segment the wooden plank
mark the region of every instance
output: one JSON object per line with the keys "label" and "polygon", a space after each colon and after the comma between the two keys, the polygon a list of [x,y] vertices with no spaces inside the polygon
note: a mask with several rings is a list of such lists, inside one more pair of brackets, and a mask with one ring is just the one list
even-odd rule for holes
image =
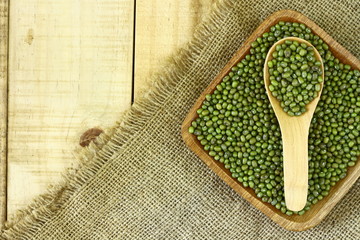
{"label": "wooden plank", "polygon": [[6,197],[7,189],[6,191],[7,169],[7,97],[8,63],[8,4],[9,4],[8,0],[0,0],[0,220],[2,224],[6,218]]}
{"label": "wooden plank", "polygon": [[196,26],[201,22],[202,18],[208,14],[214,1],[216,0],[182,0],[184,1],[172,0],[167,1],[159,0],[136,0],[136,7],[135,58],[135,72],[134,91],[135,97],[140,94],[142,88],[146,88],[146,82],[149,81],[149,76],[159,70],[161,66],[165,64],[167,57],[177,49],[182,46],[190,40],[194,32]]}
{"label": "wooden plank", "polygon": [[73,165],[74,161],[73,151],[79,144],[79,136],[88,129],[97,126],[104,128],[111,126],[119,118],[120,112],[131,105],[134,4],[133,0],[109,0],[105,1],[91,0],[87,1],[75,0],[17,0],[11,2],[10,11],[9,85],[8,160],[8,215],[28,204],[34,196],[44,192],[49,183],[57,182],[65,168]]}

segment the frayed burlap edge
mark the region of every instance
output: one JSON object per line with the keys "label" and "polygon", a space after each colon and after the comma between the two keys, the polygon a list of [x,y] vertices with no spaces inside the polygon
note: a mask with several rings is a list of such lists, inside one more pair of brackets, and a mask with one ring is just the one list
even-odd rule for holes
{"label": "frayed burlap edge", "polygon": [[37,197],[25,210],[20,210],[10,218],[8,222],[4,223],[1,238],[6,239],[28,238],[37,231],[60,210],[66,205],[82,186],[92,178],[105,163],[111,159],[114,155],[126,142],[131,140],[135,133],[146,127],[147,122],[152,116],[155,109],[162,105],[164,100],[170,94],[174,85],[180,81],[180,78],[196,60],[196,58],[205,47],[204,40],[208,38],[212,33],[212,29],[222,17],[227,14],[227,10],[233,6],[231,0],[220,0],[214,4],[208,18],[203,21],[196,29],[192,40],[182,49],[169,58],[159,73],[151,77],[149,83],[148,90],[142,93],[140,98],[136,100],[132,107],[122,114],[120,120],[114,127],[107,130],[97,138],[95,143],[92,143],[87,147],[76,154],[78,168],[74,169],[69,169],[64,173],[61,182],[54,186],[50,186],[46,193]]}

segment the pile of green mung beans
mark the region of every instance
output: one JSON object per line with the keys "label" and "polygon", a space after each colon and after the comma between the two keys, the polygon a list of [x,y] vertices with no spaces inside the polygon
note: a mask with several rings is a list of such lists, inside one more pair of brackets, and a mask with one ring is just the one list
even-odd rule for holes
{"label": "pile of green mung beans", "polygon": [[281,106],[286,113],[291,116],[299,116],[306,111],[306,105],[319,95],[321,88],[321,84],[323,81],[322,75],[321,62],[316,59],[315,53],[313,47],[297,41],[285,40],[285,42],[276,46],[274,51],[271,55],[272,59],[267,62],[270,82],[269,89],[272,95],[279,101]]}
{"label": "pile of green mung beans", "polygon": [[[305,211],[328,195],[330,190],[338,181],[346,176],[348,167],[354,166],[360,153],[360,72],[356,70],[351,70],[350,66],[342,63],[334,57],[326,44],[308,28],[303,24],[288,22],[280,22],[254,41],[251,45],[250,53],[233,67],[231,71],[216,88],[212,94],[207,95],[200,109],[197,110],[198,117],[189,128],[189,132],[194,134],[206,150],[216,161],[220,161],[243,186],[252,188],[257,196],[263,201],[269,203],[287,215],[297,214],[302,215]],[[304,209],[298,212],[294,212],[287,209],[284,201],[283,180],[282,147],[280,128],[265,91],[263,80],[263,68],[266,55],[270,47],[278,40],[291,36],[297,37],[307,40],[317,49],[321,56],[324,64],[325,78],[322,94],[312,119],[309,134],[309,187],[307,203]]]}

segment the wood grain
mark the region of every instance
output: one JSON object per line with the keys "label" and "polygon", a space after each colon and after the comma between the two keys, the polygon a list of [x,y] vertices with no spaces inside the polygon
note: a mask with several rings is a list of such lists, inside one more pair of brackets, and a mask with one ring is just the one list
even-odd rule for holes
{"label": "wood grain", "polygon": [[176,50],[181,47],[190,40],[196,27],[202,19],[210,10],[214,0],[171,0],[167,1],[159,0],[136,0],[136,24],[135,47],[135,74],[134,91],[135,99],[146,86],[150,79],[149,76],[155,73],[166,63],[166,59]]}
{"label": "wood grain", "polygon": [[245,42],[242,46],[219,74],[203,92],[190,111],[183,123],[182,128],[182,135],[184,140],[188,147],[198,155],[219,177],[244,198],[262,212],[278,224],[286,229],[296,231],[302,231],[313,227],[320,223],[342,197],[347,193],[350,188],[360,176],[360,164],[358,163],[354,166],[348,168],[347,176],[336,184],[330,191],[328,196],[310,208],[311,209],[301,216],[296,215],[290,216],[283,214],[272,205],[264,202],[257,198],[255,192],[250,188],[245,188],[236,180],[232,178],[229,170],[224,168],[223,164],[215,160],[208,155],[194,135],[189,133],[188,129],[192,121],[198,117],[196,111],[202,104],[206,95],[212,93],[221,81],[223,77],[227,75],[235,64],[250,52],[250,44],[265,32],[269,31],[269,27],[280,21],[287,21],[303,23],[309,27],[316,34],[321,37],[335,56],[340,59],[343,63],[348,64],[355,69],[360,69],[360,61],[357,59],[323,30],[308,18],[297,12],[289,10],[283,10],[275,13],[266,19],[264,21]]}
{"label": "wood grain", "polygon": [[0,220],[2,224],[6,218],[6,207],[7,183],[6,185],[7,177],[7,111],[8,101],[7,97],[8,83],[8,7],[9,3],[8,0],[0,0]]}
{"label": "wood grain", "polygon": [[264,67],[264,83],[268,97],[279,123],[282,135],[283,151],[284,184],[285,203],[288,209],[294,211],[301,211],[305,206],[307,201],[308,181],[308,136],[310,127],[310,123],[320,98],[324,82],[321,83],[321,88],[316,98],[313,99],[306,107],[306,112],[299,116],[290,116],[284,111],[276,97],[273,96],[269,89],[270,81],[270,75],[267,63],[273,59],[272,54],[276,50],[276,46],[283,44],[286,40],[302,43],[313,48],[315,55],[315,59],[321,62],[322,76],[324,80],[324,68],[322,59],[318,51],[308,41],[294,37],[288,37],[280,40],[273,45],[269,50],[266,57]]}
{"label": "wood grain", "polygon": [[[208,12],[214,0],[187,0],[183,1],[137,0],[135,9],[135,0],[88,1],[18,0],[11,4],[11,72],[9,122],[9,168],[8,205],[10,214],[28,204],[34,196],[45,191],[47,184],[57,182],[62,171],[73,163],[73,151],[79,143],[80,135],[92,127],[106,128],[116,121],[121,111],[130,105],[131,99],[139,94],[141,89],[149,79],[148,75],[159,70],[168,55],[191,39],[195,27]],[[132,79],[132,67],[136,63],[135,75]],[[136,46],[136,53],[133,57],[133,42]],[[135,92],[133,95],[131,86],[135,82]],[[135,22],[136,38],[133,34]]]}
{"label": "wood grain", "polygon": [[11,2],[10,11],[9,87],[8,164],[8,214],[12,214],[16,210],[25,206],[36,196],[45,191],[49,183],[56,183],[64,169],[73,165],[74,161],[73,153],[79,144],[80,135],[90,128],[98,126],[105,128],[113,125],[123,110],[131,105],[134,2],[131,0],[117,0],[105,1],[91,0],[87,1],[73,0],[17,0]]}

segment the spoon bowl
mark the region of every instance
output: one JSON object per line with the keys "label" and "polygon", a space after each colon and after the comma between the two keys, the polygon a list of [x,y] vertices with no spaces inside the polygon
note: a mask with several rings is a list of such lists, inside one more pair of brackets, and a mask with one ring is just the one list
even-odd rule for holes
{"label": "spoon bowl", "polygon": [[316,48],[306,41],[306,40],[294,37],[288,37],[280,40],[271,47],[267,55],[264,66],[264,81],[267,94],[280,126],[283,146],[283,158],[284,180],[284,186],[285,202],[288,209],[294,211],[301,211],[305,206],[307,201],[308,179],[308,137],[310,125],[314,112],[320,98],[324,82],[323,80],[320,85],[320,90],[315,98],[311,102],[306,105],[306,111],[299,116],[291,116],[286,113],[281,106],[279,100],[274,97],[269,89],[270,81],[270,76],[267,62],[273,59],[272,53],[276,50],[276,46],[283,43],[288,40],[303,43],[313,48],[316,60],[321,62],[322,77],[324,80],[324,66],[320,55]]}

